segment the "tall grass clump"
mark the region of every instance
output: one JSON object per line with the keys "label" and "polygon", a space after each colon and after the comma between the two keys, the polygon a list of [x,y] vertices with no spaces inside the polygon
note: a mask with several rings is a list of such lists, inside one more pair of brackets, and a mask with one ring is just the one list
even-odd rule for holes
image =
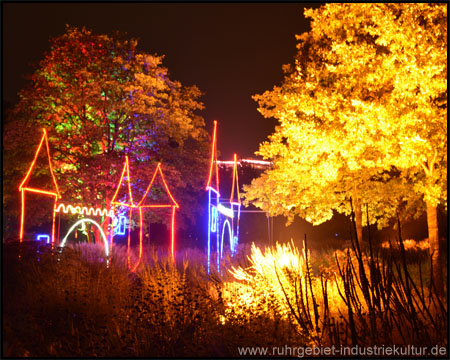
{"label": "tall grass clump", "polygon": [[169,256],[161,257],[154,251],[151,258],[141,268],[136,277],[138,284],[133,290],[132,297],[132,307],[129,314],[128,327],[133,327],[136,339],[135,346],[138,356],[185,356],[206,355],[214,351],[208,347],[214,345],[208,335],[217,333],[214,328],[217,323],[217,313],[213,298],[209,294],[209,286],[206,274],[202,268],[190,264],[186,259],[177,265]]}
{"label": "tall grass clump", "polygon": [[204,253],[190,249],[177,253],[175,260],[157,248],[149,247],[135,273],[127,268],[128,256],[126,247],[114,246],[109,259],[105,258],[103,246],[93,244],[76,244],[60,249],[23,243],[4,247],[3,273],[4,277],[3,291],[4,307],[3,317],[4,355],[8,357],[148,357],[239,356],[238,346],[281,345],[298,342],[299,338],[288,321],[267,315],[256,308],[246,314],[229,312],[226,284],[228,276],[224,268],[212,268],[209,275],[206,270]]}
{"label": "tall grass clump", "polygon": [[[400,237],[398,250],[389,252],[387,248],[362,250],[356,240],[345,251],[337,251],[332,258],[318,266],[308,250],[306,238],[301,252],[291,243],[262,250],[253,244],[249,257],[224,255],[219,269],[213,265],[209,274],[206,268],[206,255],[200,250],[186,249],[177,253],[174,260],[163,249],[148,247],[135,272],[129,272],[127,247],[115,246],[107,260],[102,246],[93,244],[76,244],[57,249],[32,243],[10,244],[3,246],[3,356],[10,357],[221,357],[239,356],[238,347],[258,346],[313,345],[418,345],[425,346],[446,345],[447,309],[445,297],[437,296],[432,276],[431,261],[423,252],[415,254],[426,258],[414,263],[408,261],[404,244]],[[212,255],[211,264],[217,263]]]}
{"label": "tall grass clump", "polygon": [[[304,246],[301,254],[294,244],[277,244],[272,248],[266,248],[263,252],[253,244],[249,267],[237,267],[230,269],[235,281],[224,285],[229,291],[227,311],[231,314],[245,314],[251,311],[257,311],[288,320],[300,335],[307,339],[306,343],[313,345],[357,345],[361,346],[388,345],[447,346],[447,310],[446,301],[438,296],[432,278],[428,284],[424,280],[423,264],[419,263],[416,276],[412,277],[406,260],[407,255],[400,236],[398,241],[401,252],[400,260],[393,257],[394,251],[383,255],[370,244],[368,254],[363,253],[356,239],[352,243],[352,247],[335,253],[334,263],[327,268],[321,267],[319,271],[313,273],[305,236]],[[427,265],[428,271],[432,274],[431,267]]]}
{"label": "tall grass clump", "polygon": [[3,271],[4,277],[3,296],[6,301],[4,307],[4,326],[6,349],[4,354],[8,356],[84,356],[88,354],[95,356],[120,354],[122,350],[117,348],[117,342],[114,337],[115,319],[119,318],[123,308],[129,301],[127,297],[131,284],[126,268],[119,266],[106,267],[102,246],[80,244],[65,248],[63,252],[54,251],[49,247],[38,247],[33,244],[19,244],[15,246],[4,247],[4,256]]}
{"label": "tall grass clump", "polygon": [[254,312],[262,314],[269,314],[272,319],[281,319],[286,320],[295,327],[298,333],[309,341],[317,337],[321,327],[319,323],[327,314],[328,308],[317,294],[321,294],[321,280],[311,275],[311,267],[307,251],[300,252],[292,242],[287,244],[277,244],[272,248],[268,247],[263,251],[253,244],[251,254],[249,258],[250,266],[246,268],[232,266],[231,273],[238,282],[230,282],[225,285],[229,292],[228,297],[231,314],[241,313],[246,314]]}

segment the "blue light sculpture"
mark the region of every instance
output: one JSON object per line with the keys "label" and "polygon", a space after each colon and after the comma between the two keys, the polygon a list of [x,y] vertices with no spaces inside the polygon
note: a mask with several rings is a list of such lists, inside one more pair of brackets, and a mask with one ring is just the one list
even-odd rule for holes
{"label": "blue light sculpture", "polygon": [[[210,168],[209,176],[206,188],[208,192],[208,215],[207,248],[207,270],[210,274],[211,242],[216,238],[216,248],[217,270],[220,271],[220,260],[223,255],[224,234],[227,228],[229,235],[230,248],[233,256],[236,252],[239,236],[239,229],[240,209],[241,203],[240,201],[237,166],[237,156],[234,154],[233,178],[231,194],[229,201],[220,201],[219,180],[217,157],[216,141],[217,121],[214,121],[213,140],[212,144]],[[235,191],[237,195],[235,199]]]}

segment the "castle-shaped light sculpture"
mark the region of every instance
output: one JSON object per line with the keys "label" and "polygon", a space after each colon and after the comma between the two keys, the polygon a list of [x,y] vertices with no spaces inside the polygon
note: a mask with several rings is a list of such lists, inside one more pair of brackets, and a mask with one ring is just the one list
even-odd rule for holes
{"label": "castle-shaped light sculpture", "polygon": [[208,217],[207,240],[207,269],[209,274],[211,263],[211,248],[215,239],[215,242],[217,270],[219,271],[220,267],[220,260],[223,255],[223,247],[225,240],[225,232],[228,230],[231,253],[235,255],[239,237],[240,201],[237,166],[237,156],[234,154],[233,176],[231,193],[229,201],[223,200],[221,202],[219,187],[219,177],[217,155],[217,121],[214,121],[213,137],[212,142],[209,176],[206,187],[206,191],[208,191]]}
{"label": "castle-shaped light sculpture", "polygon": [[[174,259],[175,243],[175,238],[174,234],[175,228],[175,210],[180,207],[172,195],[165,180],[161,167],[161,163],[158,163],[151,180],[141,200],[137,203],[134,202],[132,192],[128,156],[126,156],[123,170],[115,193],[111,201],[111,206],[117,205],[129,208],[128,232],[127,253],[127,258],[128,266],[133,273],[139,264],[143,254],[143,236],[142,232],[143,228],[143,217],[142,210],[146,208],[171,208],[171,244],[170,248],[172,259]],[[137,262],[135,264],[131,264],[131,258],[130,254],[131,250],[131,223],[132,213],[134,209],[137,209],[139,213],[139,254]],[[158,175],[159,175],[161,179],[169,199],[169,203],[159,204],[151,204],[147,203],[148,195]],[[118,195],[124,180],[125,173],[126,175],[128,201],[125,202],[118,200]],[[113,227],[111,234],[110,246],[113,246],[114,229]]]}
{"label": "castle-shaped light sculpture", "polygon": [[[25,218],[25,195],[27,191],[36,193],[48,196],[52,196],[54,199],[54,209],[56,208],[56,204],[57,200],[61,198],[58,186],[54,175],[52,166],[47,134],[46,130],[43,128],[43,134],[37,149],[33,160],[31,164],[25,177],[19,186],[19,190],[21,193],[21,217],[19,237],[19,241],[22,242],[23,238]],[[30,178],[32,174],[37,160],[42,147],[44,143],[46,147],[48,160],[49,169],[52,179],[53,191],[49,191],[42,189],[28,186]],[[55,236],[54,237],[55,229],[55,212],[53,212],[52,226],[51,243],[54,244]]]}
{"label": "castle-shaped light sculpture", "polygon": [[[170,250],[172,258],[174,260],[175,246],[175,211],[180,207],[172,195],[165,180],[160,163],[158,163],[152,178],[141,200],[137,203],[134,201],[132,191],[128,156],[125,157],[124,165],[116,191],[109,205],[109,209],[67,204],[57,202],[61,197],[56,179],[53,172],[48,142],[47,132],[43,128],[43,134],[34,156],[34,158],[26,174],[19,186],[19,190],[21,193],[21,217],[19,237],[21,243],[23,238],[25,223],[25,196],[26,192],[31,192],[53,197],[54,199],[51,239],[49,235],[43,234],[39,234],[37,238],[39,240],[45,238],[54,245],[55,241],[55,214],[67,213],[89,216],[95,216],[110,217],[112,228],[110,233],[111,235],[109,246],[102,228],[97,222],[91,219],[81,219],[72,226],[60,245],[63,248],[68,237],[76,228],[80,224],[90,223],[95,225],[99,230],[102,236],[105,247],[105,252],[107,256],[112,250],[114,235],[125,235],[125,230],[128,224],[128,265],[131,271],[135,271],[142,257],[143,251],[143,247],[142,224],[143,220],[142,211],[147,208],[171,208],[171,233]],[[29,181],[34,172],[34,168],[44,143],[47,151],[48,164],[53,186],[50,190],[29,186]],[[131,236],[131,220],[132,212],[137,209],[139,212],[139,256],[136,264],[131,264],[130,250]],[[165,203],[152,204],[146,201],[158,175],[161,180],[169,200]],[[129,209],[129,217],[128,221],[121,215],[115,213],[115,206],[122,206]],[[126,182],[128,200],[121,201],[119,195],[124,179]],[[59,241],[59,225],[58,227],[58,243]]]}

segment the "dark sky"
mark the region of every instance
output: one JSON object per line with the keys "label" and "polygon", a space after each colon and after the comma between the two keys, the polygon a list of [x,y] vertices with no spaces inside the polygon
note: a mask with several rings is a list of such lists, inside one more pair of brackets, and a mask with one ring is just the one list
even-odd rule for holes
{"label": "dark sky", "polygon": [[[283,78],[282,64],[292,63],[296,50],[295,35],[309,30],[309,21],[303,17],[304,8],[319,7],[319,3],[130,3],[9,3],[2,2],[2,64],[3,100],[14,104],[18,101],[17,93],[25,84],[24,75],[33,73],[33,65],[43,58],[44,52],[49,50],[49,40],[64,33],[66,24],[80,27],[84,26],[96,33],[107,34],[117,30],[139,39],[139,50],[166,56],[163,63],[169,70],[171,79],[180,81],[186,85],[196,85],[206,94],[202,99],[206,107],[202,113],[211,134],[213,120],[219,120],[218,148],[224,160],[231,160],[234,151],[241,157],[253,157],[261,142],[273,131],[276,121],[272,119],[265,119],[257,112],[257,104],[251,99],[252,95],[261,93],[280,84]],[[309,224],[308,233],[319,238],[320,226],[315,234]],[[298,226],[306,231],[303,223]]]}
{"label": "dark sky", "polygon": [[27,83],[23,75],[32,73],[33,65],[43,58],[44,52],[49,50],[49,39],[65,33],[65,24],[88,28],[96,33],[107,34],[117,30],[139,39],[139,50],[166,56],[162,64],[168,68],[171,79],[180,81],[186,85],[197,85],[204,94],[203,99],[206,109],[200,114],[205,118],[208,131],[212,131],[212,120],[218,120],[218,147],[223,159],[230,159],[235,151],[241,157],[252,157],[258,146],[274,130],[275,120],[263,118],[257,110],[257,104],[250,96],[272,89],[274,85],[279,85],[283,79],[282,64],[292,63],[296,50],[295,35],[309,30],[309,21],[303,17],[304,8],[317,7],[321,4],[294,3],[78,3],[2,3],[3,99],[14,104],[18,101],[17,92]]}

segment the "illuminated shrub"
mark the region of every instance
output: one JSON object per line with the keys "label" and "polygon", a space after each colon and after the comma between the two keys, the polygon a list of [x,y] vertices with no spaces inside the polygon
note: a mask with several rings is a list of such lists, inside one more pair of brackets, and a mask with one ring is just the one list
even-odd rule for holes
{"label": "illuminated shrub", "polygon": [[72,244],[59,253],[34,244],[23,243],[21,247],[5,246],[3,295],[6,300],[3,317],[4,342],[7,356],[80,357],[106,356],[111,357],[222,357],[239,356],[238,346],[330,345],[351,344],[401,344],[446,345],[446,299],[440,300],[423,276],[424,270],[418,265],[414,273],[401,260],[371,258],[352,249],[339,252],[322,267],[314,265],[308,251],[300,251],[291,243],[262,250],[253,245],[247,262],[232,257],[228,260],[237,264],[228,272],[212,272],[208,275],[205,268],[206,254],[193,250],[178,253],[174,264],[167,249],[148,248],[143,262],[134,274],[127,270],[127,247],[113,246],[110,267],[105,266],[103,246],[91,244]]}
{"label": "illuminated shrub", "polygon": [[290,322],[300,335],[308,339],[307,343],[315,345],[346,344],[385,344],[389,343],[410,344],[431,344],[439,338],[443,342],[446,325],[446,308],[436,295],[431,283],[424,285],[423,272],[420,262],[417,269],[407,264],[404,250],[398,260],[391,254],[384,254],[382,259],[377,252],[371,258],[352,243],[352,248],[335,251],[333,261],[329,261],[328,266],[319,266],[319,271],[313,274],[309,253],[304,247],[302,253],[291,243],[282,245],[277,243],[275,247],[262,250],[253,244],[248,267],[233,267],[230,271],[235,280],[224,283],[224,296],[226,307],[226,322],[238,319],[244,323],[249,321],[254,314],[270,316],[274,319],[279,318]]}
{"label": "illuminated shrub", "polygon": [[[318,322],[329,313],[328,302],[333,304],[332,313],[336,314],[346,306],[339,295],[338,287],[341,283],[336,279],[330,282],[321,280],[321,278],[313,275],[309,261],[309,251],[303,250],[301,254],[293,243],[283,244],[277,243],[274,248],[266,248],[263,253],[256,245],[252,244],[252,254],[248,257],[251,264],[249,268],[233,267],[230,271],[237,281],[224,284],[228,314],[249,314],[256,313],[269,315],[274,318],[279,317],[284,320],[288,320],[297,327],[300,334],[311,336],[318,336],[317,332],[323,326]],[[327,293],[326,304],[321,296],[324,291]]]}

